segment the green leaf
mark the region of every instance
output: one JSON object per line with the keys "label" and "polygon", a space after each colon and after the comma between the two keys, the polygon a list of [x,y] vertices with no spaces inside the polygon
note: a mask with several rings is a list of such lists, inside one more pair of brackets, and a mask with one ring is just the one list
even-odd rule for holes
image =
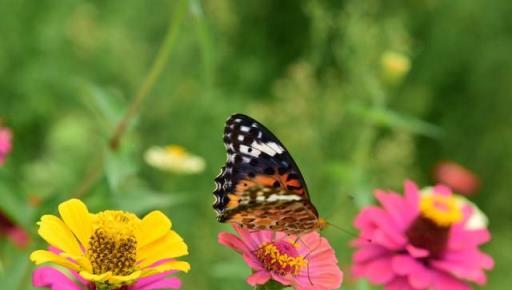
{"label": "green leaf", "polygon": [[372,122],[376,125],[384,127],[404,129],[412,132],[418,134],[433,138],[440,138],[442,135],[442,130],[438,127],[425,121],[384,108],[376,107],[378,108],[370,108],[358,105],[351,108],[351,111],[363,118]]}
{"label": "green leaf", "polygon": [[90,84],[86,84],[82,86],[85,92],[81,98],[83,102],[96,117],[100,122],[107,136],[109,136],[123,116],[127,104],[119,97],[97,86]]}
{"label": "green leaf", "polygon": [[142,214],[155,209],[161,209],[166,208],[187,202],[189,199],[187,194],[163,193],[153,191],[146,189],[142,189],[138,190],[133,190],[114,197],[113,201],[116,207],[139,214]]}
{"label": "green leaf", "polygon": [[263,285],[257,286],[256,289],[261,290],[276,290],[288,288],[288,287],[278,283],[272,280],[270,280],[270,281]]}
{"label": "green leaf", "polygon": [[212,276],[219,278],[230,279],[243,279],[249,274],[249,270],[247,266],[243,261],[243,260],[238,257],[236,258],[230,259],[216,264],[212,269]]}
{"label": "green leaf", "polygon": [[30,285],[31,273],[33,266],[28,257],[25,253],[16,248],[10,243],[5,243],[5,247],[2,252],[2,256],[3,270],[0,274],[0,284],[2,285],[2,289],[10,289],[14,290],[29,289],[34,289],[28,285]]}
{"label": "green leaf", "polygon": [[189,0],[189,9],[193,18],[195,22],[196,33],[198,41],[201,54],[202,66],[202,72],[205,83],[207,87],[211,87],[213,80],[214,68],[213,55],[212,55],[215,50],[212,48],[211,39],[208,23],[203,11],[200,0]]}
{"label": "green leaf", "polygon": [[112,192],[115,194],[122,192],[128,185],[129,181],[137,179],[137,163],[131,158],[131,154],[129,146],[122,146],[119,150],[113,151],[108,151],[106,154],[106,163],[105,167],[107,180]]}
{"label": "green leaf", "polygon": [[0,183],[0,210],[4,213],[17,224],[19,224],[25,227],[30,227],[33,221],[34,209],[26,203],[19,199],[18,195],[14,192],[10,190],[6,187]]}

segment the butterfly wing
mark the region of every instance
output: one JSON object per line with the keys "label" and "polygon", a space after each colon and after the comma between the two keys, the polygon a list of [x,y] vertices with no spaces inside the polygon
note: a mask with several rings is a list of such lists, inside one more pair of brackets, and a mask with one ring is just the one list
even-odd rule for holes
{"label": "butterfly wing", "polygon": [[305,182],[296,164],[282,143],[264,126],[250,117],[240,114],[235,114],[227,120],[224,133],[224,141],[228,156],[226,164],[222,169],[220,174],[215,180],[216,184],[214,208],[217,212],[217,219],[221,222],[227,222],[236,223],[244,227],[252,229],[268,229],[293,233],[300,233],[313,230],[317,224],[318,212],[310,201]]}

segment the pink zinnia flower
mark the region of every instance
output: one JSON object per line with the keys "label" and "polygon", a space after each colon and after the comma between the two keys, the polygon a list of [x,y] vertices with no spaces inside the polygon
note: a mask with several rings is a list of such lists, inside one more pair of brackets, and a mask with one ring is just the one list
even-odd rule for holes
{"label": "pink zinnia flower", "polygon": [[470,195],[479,189],[480,185],[480,181],[477,175],[470,170],[459,164],[451,161],[440,161],[436,166],[434,170],[434,177],[437,182],[444,184],[448,186],[458,193],[466,195]]}
{"label": "pink zinnia flower", "polygon": [[[71,275],[67,275],[59,270],[49,266],[38,267],[33,273],[32,282],[34,287],[42,287],[54,290],[92,290],[96,289],[95,284],[82,278],[76,271],[68,270]],[[168,289],[177,289],[181,287],[181,281],[175,277],[168,277],[177,271],[168,271],[137,280],[135,284],[128,286],[123,286],[118,290],[145,290]]]}
{"label": "pink zinnia flower", "polygon": [[4,164],[6,157],[9,153],[11,151],[12,145],[11,141],[12,135],[11,131],[9,129],[0,127],[0,166]]}
{"label": "pink zinnia flower", "polygon": [[392,192],[377,191],[375,195],[381,206],[369,206],[360,212],[353,224],[361,231],[359,238],[352,243],[356,248],[353,258],[353,271],[355,276],[368,278],[372,283],[383,285],[385,290],[413,290],[417,289],[448,290],[461,290],[472,289],[468,281],[481,285],[486,284],[486,275],[484,271],[494,267],[493,259],[479,250],[479,246],[491,239],[483,215],[476,207],[466,200],[453,194],[449,188],[439,185],[420,192],[413,182],[405,182],[405,196]]}
{"label": "pink zinnia flower", "polygon": [[337,264],[337,260],[334,252],[327,240],[321,237],[316,231],[298,237],[279,232],[265,231],[249,231],[233,225],[238,236],[225,232],[219,233],[219,242],[231,248],[240,253],[253,272],[247,279],[248,284],[253,286],[266,284],[271,279],[283,285],[290,286],[302,290],[311,289],[323,290],[340,288],[343,275]]}

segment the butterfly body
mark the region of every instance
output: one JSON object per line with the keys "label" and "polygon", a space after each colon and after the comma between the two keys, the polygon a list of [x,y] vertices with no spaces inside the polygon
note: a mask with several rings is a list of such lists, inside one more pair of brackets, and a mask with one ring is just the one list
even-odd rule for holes
{"label": "butterfly body", "polygon": [[284,232],[291,234],[302,234],[322,228],[325,223],[319,217],[316,209],[310,200],[305,182],[296,164],[281,142],[264,126],[250,117],[240,114],[235,114],[227,120],[224,133],[224,141],[228,156],[226,164],[219,175],[215,180],[216,188],[214,192],[215,202],[213,206],[217,213],[217,218],[219,222],[235,223],[245,228],[257,230],[270,230]]}

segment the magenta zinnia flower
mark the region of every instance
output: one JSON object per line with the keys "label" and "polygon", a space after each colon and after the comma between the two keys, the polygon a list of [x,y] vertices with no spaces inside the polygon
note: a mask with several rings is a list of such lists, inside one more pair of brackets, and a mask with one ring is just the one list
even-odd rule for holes
{"label": "magenta zinnia flower", "polygon": [[9,153],[11,151],[12,145],[11,141],[12,135],[11,131],[9,129],[0,127],[0,166],[4,164],[6,157]]}
{"label": "magenta zinnia flower", "polygon": [[486,284],[486,275],[484,271],[493,268],[493,259],[479,250],[480,245],[490,240],[490,234],[487,229],[483,214],[468,201],[453,194],[449,188],[439,185],[420,192],[413,182],[405,182],[405,196],[392,192],[377,191],[375,195],[381,206],[369,206],[360,212],[353,224],[361,231],[359,238],[352,243],[356,248],[353,258],[353,271],[355,276],[368,278],[372,283],[383,285],[385,290],[418,290],[422,289],[443,290],[461,290],[472,289],[468,281],[481,285]]}
{"label": "magenta zinnia flower", "polygon": [[[32,280],[34,287],[42,287],[54,290],[95,290],[97,289],[95,284],[82,278],[76,271],[69,270],[71,276],[65,274],[59,270],[49,266],[38,267],[33,273]],[[140,279],[135,284],[128,286],[123,286],[118,290],[145,290],[168,289],[177,289],[181,287],[181,281],[175,277],[171,277],[169,276],[177,271],[168,271],[162,273],[156,274],[152,276]]]}
{"label": "magenta zinnia flower", "polygon": [[231,248],[240,253],[253,272],[247,279],[248,284],[253,286],[266,284],[271,279],[283,285],[288,285],[300,290],[313,289],[321,290],[336,289],[340,287],[343,275],[337,264],[337,260],[334,252],[327,240],[321,237],[316,231],[298,237],[279,232],[265,231],[249,231],[233,225],[239,236],[225,232],[219,233],[219,242]]}

